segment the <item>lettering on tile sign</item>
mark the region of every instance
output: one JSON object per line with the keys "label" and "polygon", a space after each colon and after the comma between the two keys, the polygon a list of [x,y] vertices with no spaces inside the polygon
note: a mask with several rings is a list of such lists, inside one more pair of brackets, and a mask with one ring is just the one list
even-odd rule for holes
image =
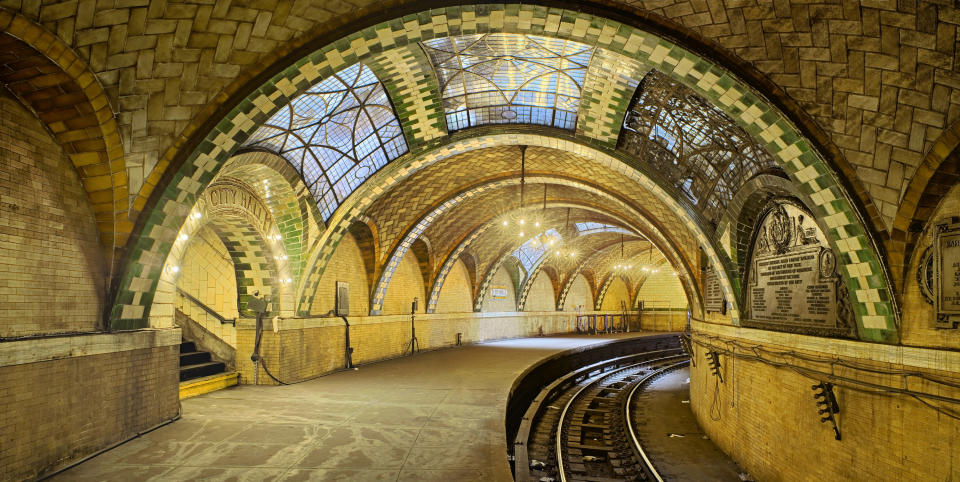
{"label": "lettering on tile sign", "polygon": [[960,324],[960,219],[949,218],[936,225],[935,234],[935,259],[933,265],[935,269],[935,306],[937,317],[936,326],[940,328],[957,328]]}
{"label": "lettering on tile sign", "polygon": [[746,306],[750,322],[767,328],[778,329],[790,327],[789,331],[812,331],[817,334],[841,334],[843,327],[840,311],[848,305],[840,298],[841,282],[837,269],[836,258],[824,235],[810,214],[791,202],[775,202],[765,210],[755,234],[746,290]]}
{"label": "lettering on tile sign", "polygon": [[244,211],[251,217],[257,221],[257,227],[262,231],[266,232],[271,223],[271,215],[268,208],[257,195],[243,187],[231,184],[222,184],[218,183],[207,188],[204,193],[211,210],[231,209]]}

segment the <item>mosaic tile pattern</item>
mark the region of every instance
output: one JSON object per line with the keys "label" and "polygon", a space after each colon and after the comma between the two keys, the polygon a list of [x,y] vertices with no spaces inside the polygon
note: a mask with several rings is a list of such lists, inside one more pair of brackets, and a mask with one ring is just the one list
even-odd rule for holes
{"label": "mosaic tile pattern", "polygon": [[[163,196],[134,243],[111,315],[116,327],[143,327],[162,265],[171,243],[197,195],[237,144],[290,97],[340,66],[358,61],[370,51],[438,36],[466,34],[479,30],[519,31],[574,40],[621,53],[669,75],[710,100],[754,136],[758,137],[789,174],[815,202],[814,211],[827,224],[830,241],[840,255],[841,271],[849,287],[864,339],[889,342],[896,339],[896,315],[879,256],[874,250],[850,200],[830,168],[780,113],[725,70],[672,43],[630,26],[578,12],[529,5],[457,6],[380,24],[323,47],[271,79],[240,103],[208,136],[164,188]],[[661,195],[671,210],[686,217],[684,221],[704,246],[711,265],[720,267],[720,284],[731,300],[734,292],[728,278],[725,261],[715,247],[714,241],[671,195],[637,170],[643,168],[622,163],[613,155],[575,144],[545,139],[546,143],[574,150],[636,178],[640,185]],[[354,217],[374,195],[366,184],[331,219],[322,247],[307,266],[323,266],[344,231],[338,222]],[[391,163],[387,170],[390,174],[366,183],[381,192],[394,183],[388,177],[405,177],[422,165],[424,156],[412,155],[410,160]],[[454,153],[450,149],[468,149],[483,144],[482,136],[432,150],[427,157],[442,158]],[[299,292],[309,291],[313,283],[302,283]],[[739,319],[736,308],[731,318]]]}
{"label": "mosaic tile pattern", "polygon": [[616,145],[623,123],[625,113],[640,81],[651,69],[638,61],[618,53],[604,49],[598,49],[588,70],[581,102],[581,113],[578,119],[577,131],[612,147]]}
{"label": "mosaic tile pattern", "polygon": [[[453,156],[418,172],[378,198],[365,213],[378,222],[380,244],[389,250],[381,253],[381,263],[386,263],[389,254],[423,214],[454,194],[468,188],[476,182],[477,175],[472,166],[483,165],[484,179],[500,176],[519,176],[518,148],[513,146],[473,150],[468,154]],[[528,173],[550,172],[595,183],[610,192],[617,192],[635,206],[641,207],[648,219],[654,219],[669,238],[673,239],[689,264],[696,264],[696,242],[684,223],[658,198],[622,173],[602,166],[587,162],[575,154],[554,149],[532,147],[527,150],[526,161]],[[481,209],[482,213],[510,208],[519,201],[519,194],[511,191]],[[438,235],[430,238],[441,243],[457,235],[458,226],[451,225],[451,229],[441,232],[434,230]],[[542,187],[531,185],[527,192],[527,203],[536,204],[542,195]],[[561,190],[566,188],[553,185],[547,191],[551,196],[557,188],[566,197],[592,195],[585,192],[573,194]],[[595,197],[591,200],[598,205],[609,203],[609,197]],[[448,215],[456,214],[466,220],[459,207]],[[625,204],[621,199],[616,205]]]}

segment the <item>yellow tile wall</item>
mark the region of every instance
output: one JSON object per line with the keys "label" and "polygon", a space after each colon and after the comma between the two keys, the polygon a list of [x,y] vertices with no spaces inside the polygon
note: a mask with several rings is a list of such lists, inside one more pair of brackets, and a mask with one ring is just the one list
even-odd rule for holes
{"label": "yellow tile wall", "polygon": [[[516,294],[512,280],[505,266],[501,265],[496,272],[484,297],[482,312],[512,312],[516,310]],[[505,287],[508,293],[506,298],[502,299],[494,299],[488,291],[494,287]]]}
{"label": "yellow tile wall", "polygon": [[99,241],[95,220],[85,192],[73,165],[39,120],[4,90],[0,88],[0,254],[0,338],[39,334],[93,331],[99,327],[104,302],[106,263]]}
{"label": "yellow tile wall", "polygon": [[[869,393],[839,386],[835,390],[841,410],[838,418],[843,440],[836,441],[829,423],[820,424],[811,386],[821,381],[788,369],[721,355],[723,383],[717,383],[704,358],[705,347],[696,346],[696,367],[691,368],[691,407],[704,431],[720,448],[729,454],[757,480],[844,480],[887,481],[960,480],[960,422],[927,407],[908,396]],[[904,379],[896,375],[868,376],[838,367],[833,372],[839,375],[892,387],[902,386]],[[917,370],[898,363],[869,363],[860,358],[857,363],[881,370]],[[960,390],[939,389],[932,392],[942,396],[960,397]],[[926,372],[936,376],[952,378],[955,384],[957,372]],[[764,343],[766,350],[788,350],[787,345]],[[805,352],[806,355],[835,358],[830,352]],[[792,360],[802,367],[815,367],[809,363]],[[786,340],[792,335],[768,334]],[[909,384],[915,389],[923,386],[915,381]],[[830,366],[820,364],[819,369],[830,371]],[[827,349],[831,340],[820,339]],[[714,342],[695,335],[695,339]]]}
{"label": "yellow tile wall", "polygon": [[601,309],[607,311],[622,311],[621,301],[629,311],[631,307],[631,302],[629,292],[626,284],[622,279],[618,278],[613,280],[607,290],[602,302]]}
{"label": "yellow tile wall", "polygon": [[409,314],[411,310],[411,303],[416,296],[419,300],[418,307],[418,312],[424,312],[426,305],[425,292],[423,280],[417,260],[411,249],[403,257],[393,275],[385,295],[382,311],[383,315],[396,314]]}
{"label": "yellow tile wall", "polygon": [[638,299],[644,301],[645,309],[684,308],[688,307],[686,295],[678,277],[673,275],[669,269],[660,269],[659,273],[651,273],[643,283],[639,290]]}
{"label": "yellow tile wall", "polygon": [[349,284],[350,296],[350,315],[355,316],[366,316],[369,312],[369,297],[370,289],[360,249],[352,235],[347,234],[343,238],[328,263],[318,284],[311,313],[318,314],[326,313],[335,308],[336,292],[336,282],[341,281]]}
{"label": "yellow tile wall", "polygon": [[437,310],[438,313],[469,313],[473,311],[473,301],[472,290],[468,272],[466,268],[461,261],[457,261],[453,266],[444,282],[438,297]]}
{"label": "yellow tile wall", "polygon": [[567,294],[564,305],[564,311],[575,311],[577,307],[582,305],[582,311],[592,311],[594,303],[594,301],[589,284],[583,275],[577,275]]}
{"label": "yellow tile wall", "polygon": [[530,312],[547,311],[555,311],[556,307],[553,286],[549,277],[545,272],[541,271],[535,277],[531,286],[525,302],[524,311]]}

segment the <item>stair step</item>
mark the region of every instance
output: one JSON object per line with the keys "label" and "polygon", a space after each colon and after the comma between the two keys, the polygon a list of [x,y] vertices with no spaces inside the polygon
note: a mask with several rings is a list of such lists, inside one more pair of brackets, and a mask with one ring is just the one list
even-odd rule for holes
{"label": "stair step", "polygon": [[185,366],[181,366],[179,375],[180,381],[184,381],[225,372],[225,364],[221,362],[206,362],[208,363],[203,363]]}
{"label": "stair step", "polygon": [[179,366],[183,367],[185,366],[206,363],[212,361],[210,353],[208,352],[194,351],[196,352],[181,353],[180,356]]}
{"label": "stair step", "polygon": [[179,396],[181,400],[203,394],[237,385],[238,381],[238,374],[235,372],[221,374],[203,377],[180,383]]}
{"label": "stair step", "polygon": [[180,344],[180,353],[182,354],[184,353],[194,352],[198,351],[194,342],[185,341]]}

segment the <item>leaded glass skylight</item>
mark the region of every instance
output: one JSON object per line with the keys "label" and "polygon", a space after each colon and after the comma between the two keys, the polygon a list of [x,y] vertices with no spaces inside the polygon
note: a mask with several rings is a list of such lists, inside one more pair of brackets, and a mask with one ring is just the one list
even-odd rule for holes
{"label": "leaded glass skylight", "polygon": [[671,182],[698,208],[708,221],[718,222],[735,192],[754,175],[765,171],[780,172],[774,159],[739,126],[717,108],[685,86],[654,70],[643,79],[626,115],[619,146],[653,166],[653,170]]}
{"label": "leaded glass skylight", "polygon": [[592,222],[579,222],[574,224],[579,234],[584,235],[605,232],[611,232],[629,234],[635,234],[625,229],[620,227],[602,223]]}
{"label": "leaded glass skylight", "polygon": [[546,251],[549,247],[549,241],[551,240],[558,244],[561,240],[560,233],[555,229],[551,228],[543,233],[526,241],[518,248],[513,252],[513,256],[518,260],[524,269],[528,276],[543,257]]}
{"label": "leaded glass skylight", "polygon": [[529,35],[500,33],[488,33],[432,39],[422,43],[433,64],[439,79],[448,128],[450,132],[470,127],[487,124],[526,123],[574,129],[587,67],[594,52],[593,48],[573,41]]}
{"label": "leaded glass skylight", "polygon": [[299,171],[316,202],[324,220],[328,219],[340,204],[366,179],[390,161],[407,152],[408,148],[403,137],[401,127],[383,85],[369,68],[361,64],[355,64],[323,80],[296,97],[268,120],[252,136],[247,145],[265,147],[283,156]]}

